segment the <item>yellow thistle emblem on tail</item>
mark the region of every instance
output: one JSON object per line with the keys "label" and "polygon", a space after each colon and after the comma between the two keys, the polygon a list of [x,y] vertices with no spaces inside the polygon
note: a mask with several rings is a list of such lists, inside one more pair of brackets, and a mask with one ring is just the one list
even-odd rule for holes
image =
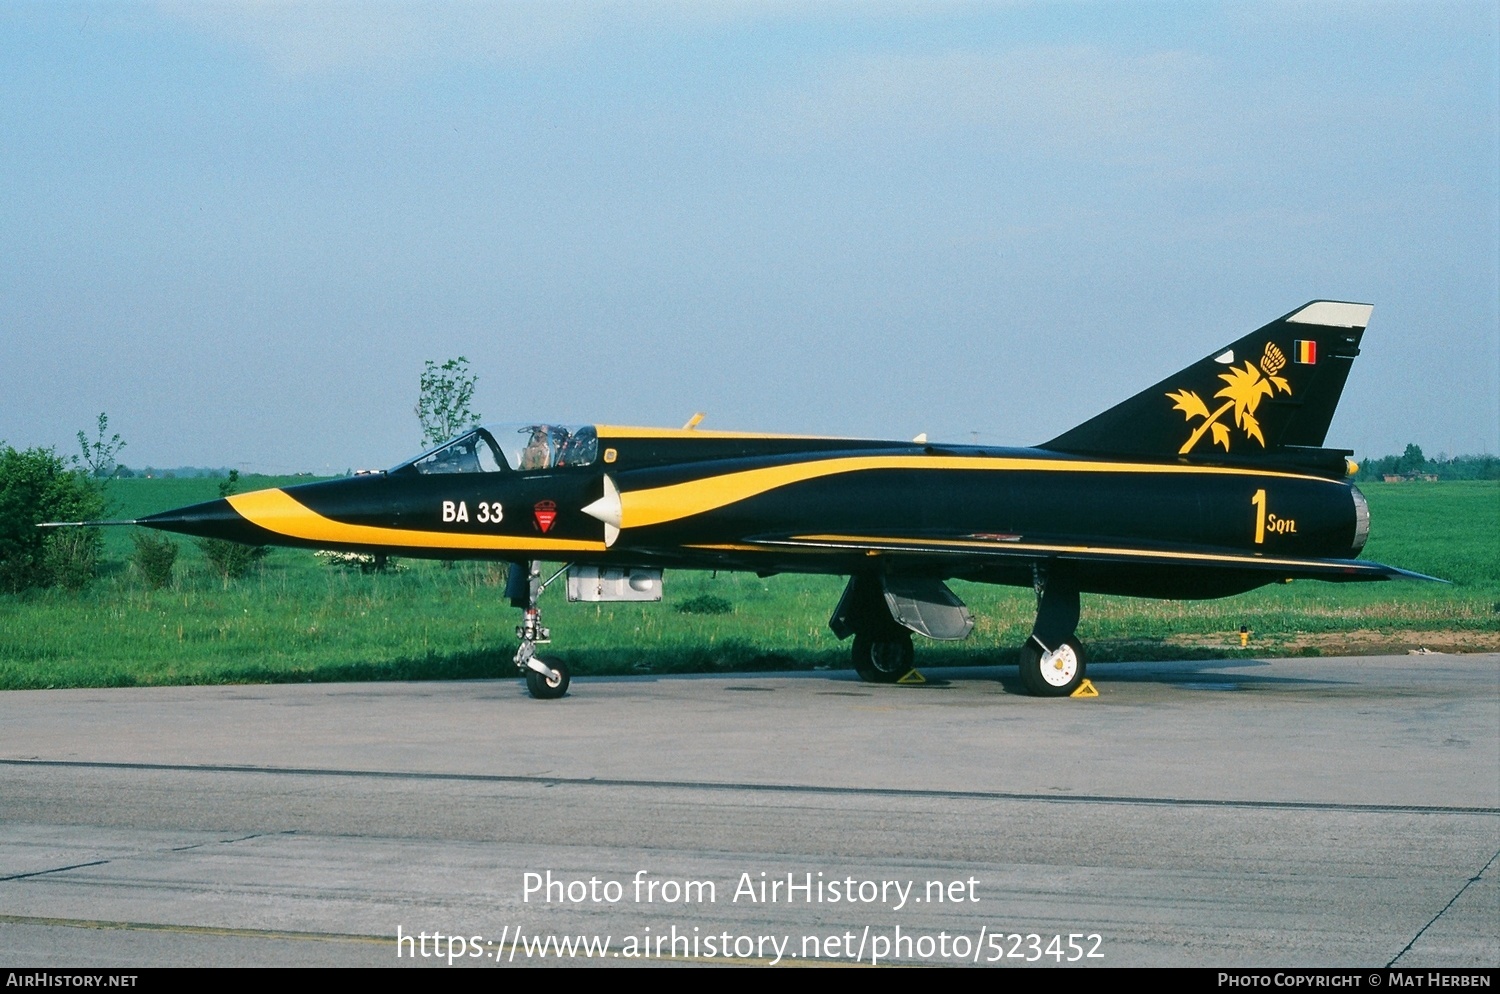
{"label": "yellow thistle emblem on tail", "polygon": [[1213,444],[1221,445],[1226,452],[1230,451],[1231,429],[1221,419],[1232,410],[1234,423],[1247,439],[1254,439],[1264,447],[1266,443],[1255,413],[1261,398],[1272,396],[1276,393],[1292,393],[1288,381],[1277,374],[1286,364],[1286,357],[1276,345],[1268,342],[1260,361],[1260,369],[1247,360],[1242,368],[1234,368],[1218,376],[1228,385],[1214,394],[1214,398],[1227,398],[1222,406],[1211,412],[1196,392],[1185,390],[1165,395],[1174,401],[1173,409],[1181,410],[1190,424],[1196,417],[1203,420],[1179,450],[1179,454],[1188,454],[1205,434],[1212,431]]}

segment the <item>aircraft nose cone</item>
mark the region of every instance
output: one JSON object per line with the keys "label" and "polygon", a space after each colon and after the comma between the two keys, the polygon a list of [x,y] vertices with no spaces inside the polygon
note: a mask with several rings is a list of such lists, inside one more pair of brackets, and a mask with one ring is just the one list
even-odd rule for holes
{"label": "aircraft nose cone", "polygon": [[264,541],[263,532],[236,512],[227,500],[222,498],[186,507],[163,512],[138,519],[137,523],[147,527],[199,537],[221,539],[259,545]]}

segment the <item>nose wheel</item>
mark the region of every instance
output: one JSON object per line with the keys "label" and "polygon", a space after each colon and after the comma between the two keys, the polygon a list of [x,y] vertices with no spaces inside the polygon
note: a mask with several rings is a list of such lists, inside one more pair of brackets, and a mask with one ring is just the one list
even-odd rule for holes
{"label": "nose wheel", "polygon": [[[532,654],[524,664],[517,663],[524,668],[527,689],[532,697],[543,700],[561,698],[566,694],[570,683],[570,674],[565,664],[556,661],[546,662]],[[522,649],[517,658],[529,648],[534,654],[534,648],[523,642]]]}

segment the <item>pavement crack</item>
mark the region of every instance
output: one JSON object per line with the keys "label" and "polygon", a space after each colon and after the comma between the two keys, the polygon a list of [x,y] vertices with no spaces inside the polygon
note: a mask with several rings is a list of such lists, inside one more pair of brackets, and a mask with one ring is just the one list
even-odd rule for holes
{"label": "pavement crack", "polygon": [[1480,881],[1485,874],[1500,856],[1500,850],[1497,850],[1479,872],[1467,879],[1446,905],[1428,922],[1417,932],[1407,944],[1385,967],[1391,968],[1410,950],[1426,931],[1448,912],[1470,886]]}
{"label": "pavement crack", "polygon": [[168,852],[183,852],[216,845],[232,845],[242,842],[266,837],[292,835],[297,834],[295,830],[285,830],[277,832],[259,832],[233,838],[216,840],[169,848]]}
{"label": "pavement crack", "polygon": [[326,942],[344,942],[388,944],[392,941],[389,936],[348,933],[300,931],[144,922],[81,919],[0,914],[0,924],[54,926],[101,930],[120,930],[263,939]]}
{"label": "pavement crack", "polygon": [[0,877],[0,882],[17,880],[64,872],[76,869],[104,865],[111,861],[106,859],[28,872],[9,875]]}

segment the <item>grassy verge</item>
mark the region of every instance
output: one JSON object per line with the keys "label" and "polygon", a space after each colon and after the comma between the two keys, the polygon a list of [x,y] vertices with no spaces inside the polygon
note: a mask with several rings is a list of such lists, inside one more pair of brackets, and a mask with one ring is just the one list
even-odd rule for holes
{"label": "grassy verge", "polygon": [[[226,582],[210,571],[194,544],[182,540],[175,579],[169,587],[151,591],[129,565],[130,528],[108,533],[104,575],[80,593],[44,591],[0,598],[0,688],[489,677],[510,674],[517,614],[503,600],[503,570],[490,565],[405,562],[402,573],[369,575],[336,570],[300,550],[277,550],[247,579]],[[1452,651],[1500,650],[1500,483],[1366,485],[1374,525],[1365,557],[1452,579],[1454,584],[1387,583],[1343,585],[1301,582],[1216,601],[1170,602],[1085,596],[1079,634],[1095,660],[1191,658],[1398,651],[1421,646]],[[845,667],[848,649],[829,634],[825,621],[843,585],[840,578],[672,572],[663,605],[569,604],[557,589],[543,603],[556,640],[546,653],[564,659],[578,675],[641,672],[698,672]],[[1030,628],[1035,603],[1029,591],[954,582],[978,620],[975,633],[965,643],[922,643],[920,660],[931,666],[1010,663]],[[131,517],[216,496],[216,480],[127,480],[114,483],[115,515]],[[729,614],[680,614],[674,607],[706,594],[730,602]],[[1241,624],[1255,633],[1248,651],[1238,648]],[[285,480],[251,479],[245,487],[272,486]]]}

